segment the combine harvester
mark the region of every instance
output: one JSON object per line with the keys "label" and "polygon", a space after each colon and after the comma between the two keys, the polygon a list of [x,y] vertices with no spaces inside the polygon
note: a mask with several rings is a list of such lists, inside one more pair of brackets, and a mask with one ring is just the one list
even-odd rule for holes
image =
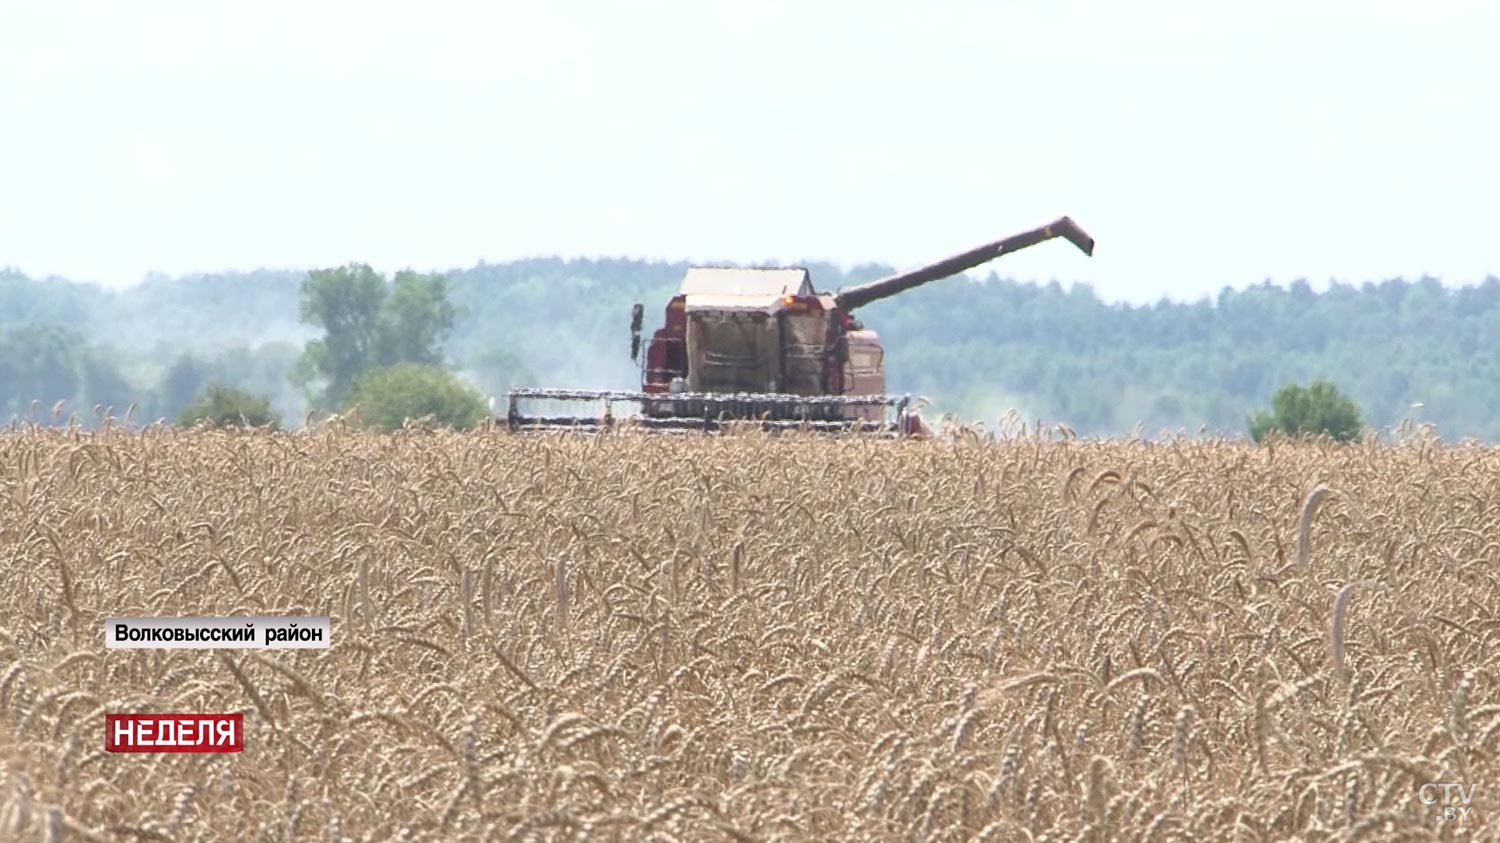
{"label": "combine harvester", "polygon": [[[1007,254],[1062,236],[1090,256],[1095,243],[1071,218],[1063,217],[1048,225],[985,244],[925,266],[829,294],[816,293],[806,268],[691,268],[666,308],[664,326],[653,334],[641,359],[642,304],[633,305],[630,356],[642,364],[640,392],[555,389],[517,389],[510,392],[507,422],[511,430],[598,429],[627,424],[654,430],[714,431],[732,423],[838,432],[851,431],[898,436],[921,432],[924,426],[909,406],[909,397],[885,395],[884,359],[879,336],[852,316],[855,309],[916,287],[960,273]],[[525,415],[521,403],[535,400],[568,407],[568,402],[590,402],[596,413]],[[615,404],[635,404],[639,413],[624,417],[615,415]]]}

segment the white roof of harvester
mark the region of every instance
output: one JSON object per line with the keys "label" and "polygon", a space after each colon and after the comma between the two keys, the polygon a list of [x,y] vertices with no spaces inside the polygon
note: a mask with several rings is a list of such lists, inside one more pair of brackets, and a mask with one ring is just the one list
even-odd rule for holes
{"label": "white roof of harvester", "polygon": [[772,269],[695,267],[689,269],[684,278],[678,294],[695,295],[765,297],[791,295],[812,295],[814,291],[806,268],[776,268]]}
{"label": "white roof of harvester", "polygon": [[783,297],[787,295],[812,295],[813,291],[808,271],[802,268],[775,268],[771,269],[696,267],[687,271],[678,294],[686,294],[685,308],[689,312],[724,312],[729,311],[774,313],[783,306]]}

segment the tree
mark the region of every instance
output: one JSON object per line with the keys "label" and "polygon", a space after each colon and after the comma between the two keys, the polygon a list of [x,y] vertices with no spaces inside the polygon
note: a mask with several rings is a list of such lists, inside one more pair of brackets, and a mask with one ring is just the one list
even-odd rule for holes
{"label": "tree", "polygon": [[406,421],[430,417],[439,424],[462,430],[472,427],[486,415],[486,405],[482,397],[452,374],[441,368],[423,364],[403,363],[395,366],[369,371],[360,378],[351,393],[348,409],[358,406],[360,419],[367,426],[386,431],[400,429]]}
{"label": "tree", "polygon": [[448,301],[447,279],[441,274],[422,274],[410,271],[401,271],[395,274],[391,291],[381,315],[379,334],[381,345],[378,356],[380,366],[391,366],[400,363],[418,363],[436,365],[442,363],[442,346],[451,331],[457,315],[455,307]]}
{"label": "tree", "polygon": [[308,342],[294,375],[305,388],[320,379],[326,383],[323,399],[333,405],[340,403],[361,374],[374,366],[379,333],[379,316],[389,290],[385,279],[367,265],[353,264],[344,267],[312,271],[301,287],[301,315],[304,322],[323,327],[324,338]]}
{"label": "tree", "polygon": [[502,348],[492,347],[469,359],[466,365],[460,366],[460,370],[467,380],[483,393],[489,396],[502,396],[518,384],[525,384],[535,379],[515,353]]}
{"label": "tree", "polygon": [[304,322],[324,328],[324,338],[308,342],[293,377],[306,390],[316,383],[323,383],[322,401],[329,406],[342,406],[360,375],[375,369],[405,363],[436,365],[442,361],[442,346],[452,329],[458,313],[448,299],[447,279],[440,274],[424,274],[408,271],[397,272],[393,284],[365,264],[351,264],[343,267],[311,271],[301,289],[301,314]]}
{"label": "tree", "polygon": [[270,407],[268,399],[239,390],[220,385],[211,385],[197,401],[182,410],[178,417],[178,426],[189,427],[201,422],[206,422],[214,426],[225,426],[278,427],[278,420]]}
{"label": "tree", "polygon": [[163,377],[158,388],[158,411],[163,415],[170,416],[178,414],[193,402],[195,396],[200,392],[207,377],[206,369],[190,354],[185,353],[180,355]]}
{"label": "tree", "polygon": [[1284,386],[1273,396],[1272,411],[1259,411],[1250,418],[1250,434],[1257,443],[1274,430],[1293,437],[1326,434],[1341,442],[1347,442],[1358,436],[1363,426],[1360,410],[1355,403],[1327,381],[1313,381],[1307,388],[1292,383]]}
{"label": "tree", "polygon": [[85,342],[74,332],[51,326],[27,326],[0,336],[0,411],[8,410],[14,414],[25,415],[32,401],[40,402],[43,408],[49,408],[58,400],[75,400],[79,392],[79,350]]}
{"label": "tree", "polygon": [[117,365],[105,352],[90,350],[81,356],[80,366],[82,393],[85,401],[90,405],[101,405],[114,408],[114,415],[121,416],[126,415],[129,405],[135,402],[137,392],[134,386]]}

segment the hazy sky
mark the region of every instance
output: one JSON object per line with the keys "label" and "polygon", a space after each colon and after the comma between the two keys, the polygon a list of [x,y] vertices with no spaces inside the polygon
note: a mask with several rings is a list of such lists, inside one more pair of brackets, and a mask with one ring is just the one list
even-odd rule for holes
{"label": "hazy sky", "polygon": [[0,2],[0,266],[120,285],[147,274],[369,262],[381,268],[441,269],[540,254],[739,260],[816,258],[908,266],[1070,213],[1100,242],[1092,261],[1056,242],[992,265],[1013,278],[1091,282],[1106,299],[1191,297],[1266,280],[1368,280],[1429,274],[1458,285],[1500,272],[1500,4],[1480,2],[1064,2],[837,2],[675,3],[73,2]]}

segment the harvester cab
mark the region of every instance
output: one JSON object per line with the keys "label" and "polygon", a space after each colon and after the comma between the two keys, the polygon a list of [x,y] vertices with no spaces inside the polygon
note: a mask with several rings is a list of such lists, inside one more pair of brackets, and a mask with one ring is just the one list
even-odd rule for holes
{"label": "harvester cab", "polygon": [[[927,283],[955,275],[998,257],[1060,236],[1091,256],[1095,242],[1068,217],[1048,225],[976,247],[934,263],[830,294],[817,292],[806,268],[694,267],[687,272],[676,294],[667,304],[663,326],[642,346],[643,305],[634,305],[631,324],[631,356],[641,364],[640,392],[524,389],[511,391],[508,421],[516,429],[568,426],[596,427],[615,423],[613,404],[630,401],[642,409],[635,423],[648,428],[713,430],[727,421],[755,421],[767,426],[905,434],[921,426],[910,414],[907,397],[885,394],[884,351],[877,333],[864,327],[853,315],[854,309]],[[518,411],[521,400],[603,402],[602,415],[525,416]]]}

